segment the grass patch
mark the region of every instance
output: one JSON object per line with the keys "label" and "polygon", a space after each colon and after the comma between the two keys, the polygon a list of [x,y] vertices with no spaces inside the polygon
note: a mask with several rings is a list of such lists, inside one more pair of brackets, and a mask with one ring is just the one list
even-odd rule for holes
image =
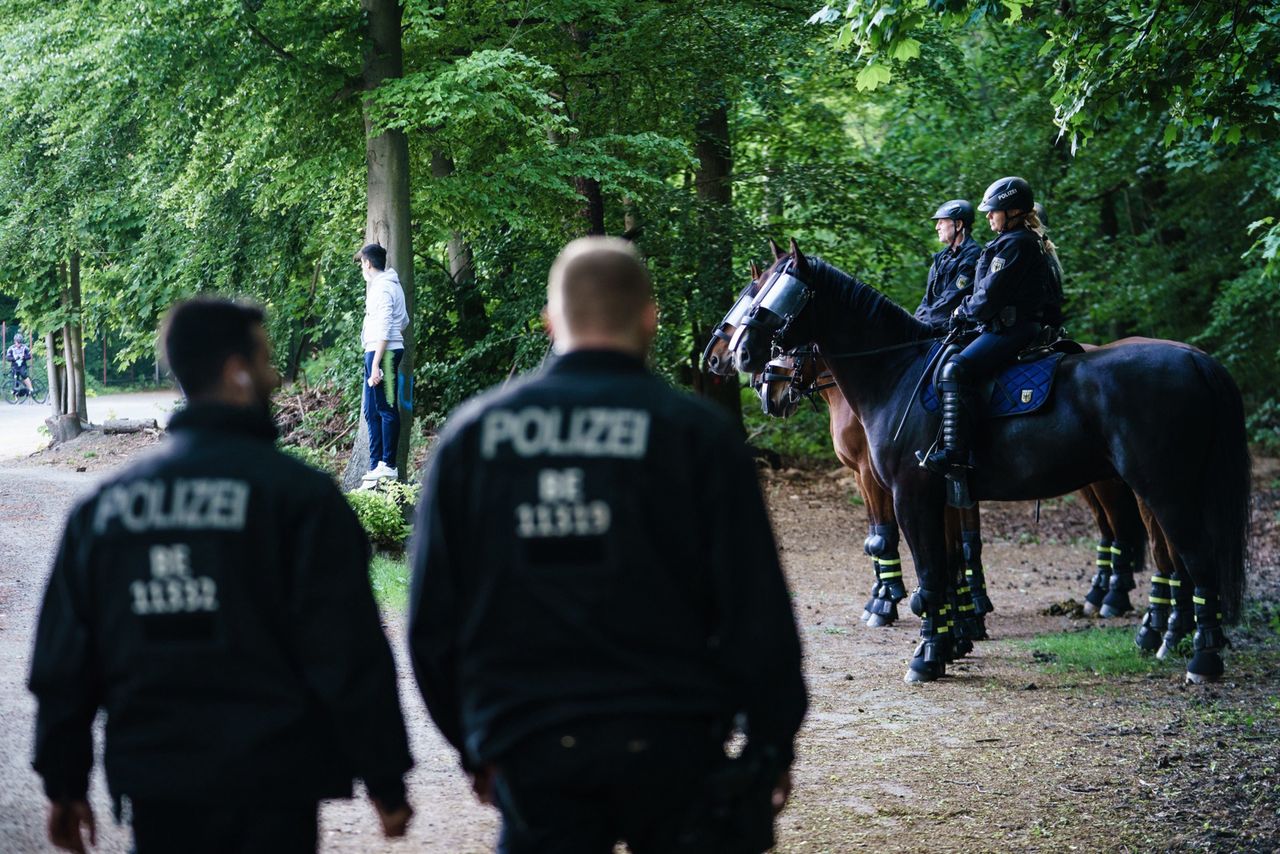
{"label": "grass patch", "polygon": [[408,570],[405,558],[396,558],[381,554],[375,554],[370,564],[370,581],[376,600],[381,608],[404,611],[407,605],[408,587]]}
{"label": "grass patch", "polygon": [[1146,673],[1168,669],[1180,665],[1181,660],[1162,662],[1154,657],[1141,654],[1134,642],[1135,628],[1127,626],[1119,627],[1097,627],[1075,632],[1046,634],[1018,643],[1022,648],[1030,650],[1033,658],[1042,668],[1050,672],[1086,672],[1104,676]]}

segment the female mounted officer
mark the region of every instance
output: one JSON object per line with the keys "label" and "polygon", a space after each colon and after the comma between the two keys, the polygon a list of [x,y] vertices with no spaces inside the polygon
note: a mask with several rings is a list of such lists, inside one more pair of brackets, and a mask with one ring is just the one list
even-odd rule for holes
{"label": "female mounted officer", "polygon": [[939,383],[943,417],[942,448],[922,459],[926,468],[946,474],[956,486],[948,492],[952,504],[969,501],[966,472],[971,465],[970,450],[972,419],[964,417],[965,399],[971,400],[973,389],[1007,363],[1034,340],[1044,326],[1061,324],[1062,291],[1054,247],[1046,238],[1033,208],[1034,200],[1030,185],[1020,177],[1005,177],[988,186],[980,206],[997,237],[986,246],[978,259],[974,291],[961,302],[953,314],[954,325],[976,325],[979,335],[943,366]]}

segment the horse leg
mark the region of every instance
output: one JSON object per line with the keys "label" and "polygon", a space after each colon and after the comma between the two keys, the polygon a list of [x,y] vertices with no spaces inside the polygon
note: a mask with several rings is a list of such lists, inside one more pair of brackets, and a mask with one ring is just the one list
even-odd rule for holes
{"label": "horse leg", "polygon": [[945,664],[951,654],[950,607],[947,596],[947,551],[942,508],[945,500],[943,486],[932,478],[917,476],[906,484],[899,483],[895,488],[894,503],[897,518],[913,556],[919,585],[910,598],[910,607],[921,619],[921,639],[909,664],[905,679],[909,683],[933,681],[945,675]]}
{"label": "horse leg", "polygon": [[1113,535],[1111,574],[1107,592],[1100,607],[1100,617],[1117,617],[1134,610],[1129,598],[1129,591],[1136,589],[1135,574],[1144,568],[1146,554],[1147,534],[1137,502],[1130,488],[1121,480],[1113,479],[1092,484],[1094,495],[1102,506]]}
{"label": "horse leg", "polygon": [[1083,498],[1093,514],[1100,533],[1100,538],[1096,549],[1095,570],[1090,589],[1085,595],[1082,609],[1087,616],[1097,616],[1109,589],[1113,555],[1112,551],[1114,534],[1102,503],[1095,492],[1093,483],[1080,489],[1078,494]]}
{"label": "horse leg", "polygon": [[973,608],[973,632],[972,636],[974,640],[986,640],[988,636],[985,625],[985,615],[994,611],[994,607],[988,596],[985,584],[985,576],[981,556],[982,547],[979,506],[975,504],[973,507],[960,510],[961,527],[960,536],[965,578],[962,587],[967,587]]}
{"label": "horse leg", "polygon": [[1177,574],[1177,568],[1167,540],[1153,516],[1145,505],[1139,504],[1139,509],[1150,538],[1152,549],[1153,572],[1151,578],[1148,607],[1135,638],[1136,645],[1145,653],[1155,652],[1162,647],[1162,637],[1168,629],[1171,608],[1174,603],[1173,583]]}
{"label": "horse leg", "polygon": [[899,619],[898,604],[906,595],[902,572],[902,563],[899,551],[899,535],[892,495],[879,484],[872,471],[869,458],[864,456],[859,479],[869,514],[874,522],[863,549],[872,557],[876,580],[872,596],[864,610],[869,612],[865,621],[869,628],[890,626]]}
{"label": "horse leg", "polygon": [[962,514],[972,508],[960,509],[948,506],[944,511],[944,527],[947,555],[947,584],[951,618],[949,629],[953,639],[952,659],[959,659],[971,652],[976,633],[974,607],[965,575],[965,566],[961,536],[963,527]]}

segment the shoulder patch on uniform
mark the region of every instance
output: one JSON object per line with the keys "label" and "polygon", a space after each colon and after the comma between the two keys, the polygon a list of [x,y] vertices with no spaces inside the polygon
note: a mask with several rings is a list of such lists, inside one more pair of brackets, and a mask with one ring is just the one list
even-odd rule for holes
{"label": "shoulder patch on uniform", "polygon": [[961,276],[957,278],[956,285],[957,289],[963,289],[969,286],[970,282],[971,284],[969,277],[965,276]]}
{"label": "shoulder patch on uniform", "polygon": [[990,265],[990,272],[995,273],[1003,269],[1005,265],[1005,258],[997,256],[992,261]]}

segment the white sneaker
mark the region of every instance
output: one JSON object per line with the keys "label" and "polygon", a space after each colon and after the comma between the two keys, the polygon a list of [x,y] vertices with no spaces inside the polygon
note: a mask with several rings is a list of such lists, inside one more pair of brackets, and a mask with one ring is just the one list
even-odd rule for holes
{"label": "white sneaker", "polygon": [[386,479],[394,479],[398,478],[398,473],[397,469],[390,467],[384,462],[380,461],[376,466],[362,477],[362,480],[369,482],[374,482]]}

